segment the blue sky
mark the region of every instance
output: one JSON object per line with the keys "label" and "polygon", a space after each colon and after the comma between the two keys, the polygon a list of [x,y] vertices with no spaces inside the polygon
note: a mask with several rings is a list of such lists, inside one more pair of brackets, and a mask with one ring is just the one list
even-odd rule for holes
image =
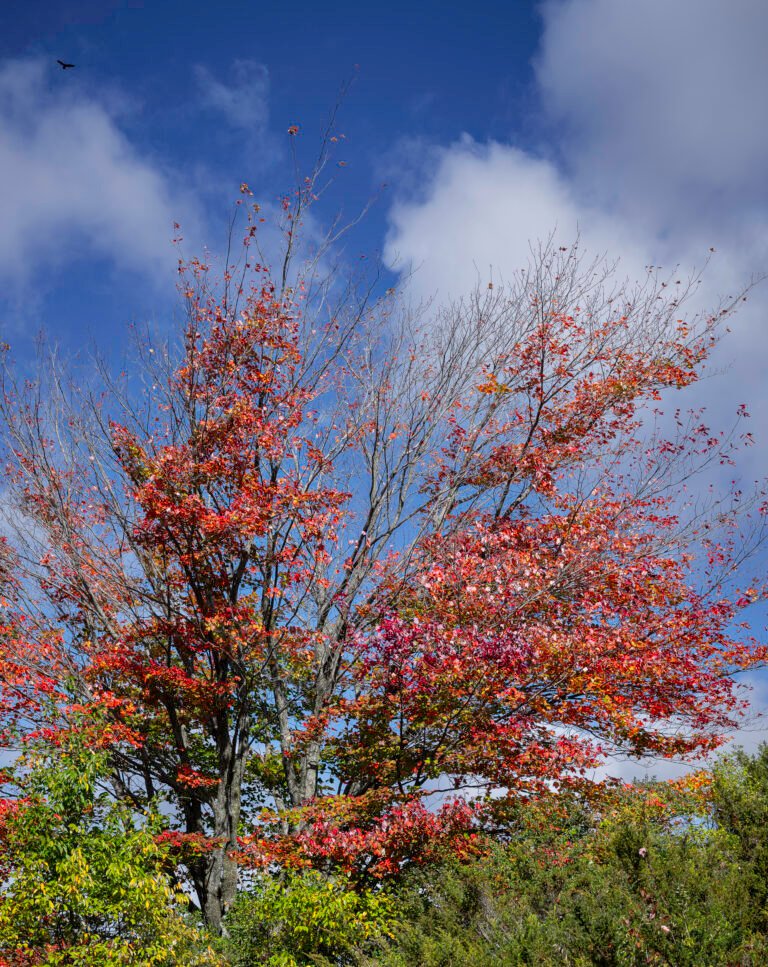
{"label": "blue sky", "polygon": [[[173,221],[183,224],[186,254],[221,249],[239,184],[245,180],[266,206],[292,185],[287,127],[299,123],[298,156],[308,165],[342,84],[353,81],[340,109],[336,184],[315,215],[320,224],[342,206],[351,216],[374,195],[378,200],[360,228],[346,242],[347,261],[381,256],[392,277],[417,266],[412,285],[419,296],[457,296],[489,271],[503,277],[526,263],[529,243],[555,232],[567,244],[579,232],[588,251],[621,258],[621,272],[641,278],[647,265],[701,267],[715,248],[694,309],[705,309],[768,269],[768,5],[762,0],[594,0],[350,3],[139,0],[28,0],[0,12],[0,340],[9,341],[22,365],[42,328],[70,354],[92,339],[116,355],[126,346],[127,323],[167,324],[175,309]],[[729,425],[739,402],[749,403],[757,443],[741,469],[748,480],[768,475],[768,381],[768,283],[755,289],[714,361],[719,373],[696,389],[713,422]],[[78,65],[63,73],[57,57]]]}
{"label": "blue sky", "polygon": [[[355,244],[373,256],[383,245],[389,201],[398,191],[399,156],[418,144],[447,144],[466,132],[476,139],[526,137],[535,115],[528,93],[539,21],[534,4],[469,4],[446,17],[444,3],[393,4],[378,14],[355,4],[159,3],[150,4],[101,2],[32,2],[2,14],[3,114],[11,118],[23,111],[24,123],[11,121],[17,156],[0,189],[18,199],[19,181],[32,181],[27,157],[45,155],[36,180],[42,189],[18,220],[24,258],[18,259],[18,240],[8,239],[11,272],[32,282],[38,298],[55,290],[55,323],[49,301],[29,306],[27,285],[22,286],[23,332],[33,333],[38,323],[66,338],[78,339],[88,321],[82,317],[81,284],[89,285],[90,324],[103,334],[106,316],[117,331],[126,318],[162,309],[159,292],[135,284],[153,260],[165,275],[175,256],[168,243],[173,219],[182,223],[189,249],[220,246],[237,185],[247,180],[263,202],[291,187],[286,128],[300,123],[299,152],[308,165],[317,148],[319,135],[344,83],[354,81],[340,111],[339,128],[345,135],[337,196],[329,203],[352,212],[379,191],[383,180],[391,182]],[[90,202],[60,198],[68,192],[85,195],[92,189],[99,198]],[[64,74],[54,62],[60,57],[78,66]],[[90,169],[100,187],[69,168]],[[126,224],[133,241],[123,238],[119,223]],[[67,117],[79,117],[80,125],[67,128]],[[105,225],[91,209],[96,204],[104,213]],[[13,312],[2,321],[13,329]]]}
{"label": "blue sky", "polygon": [[[391,266],[420,265],[419,287],[432,293],[470,284],[480,267],[509,272],[525,261],[528,242],[557,228],[570,241],[578,226],[588,247],[623,257],[629,275],[654,262],[701,264],[710,245],[723,254],[711,275],[711,292],[740,283],[765,262],[768,146],[764,101],[768,12],[761,0],[676,0],[630,5],[608,0],[555,0],[551,2],[393,3],[380,9],[352,3],[138,2],[34,0],[0,15],[0,272],[5,296],[0,325],[27,338],[41,326],[75,343],[88,328],[119,339],[126,320],[168,312],[168,267],[173,265],[172,222],[182,222],[188,252],[220,248],[237,186],[246,180],[265,204],[291,186],[287,127],[299,123],[299,155],[308,165],[341,85],[354,79],[340,110],[339,130],[347,136],[336,157],[345,163],[321,220],[341,206],[351,214],[377,193],[379,200],[350,245],[349,256],[384,254]],[[54,62],[59,56],[78,65],[64,74]]]}

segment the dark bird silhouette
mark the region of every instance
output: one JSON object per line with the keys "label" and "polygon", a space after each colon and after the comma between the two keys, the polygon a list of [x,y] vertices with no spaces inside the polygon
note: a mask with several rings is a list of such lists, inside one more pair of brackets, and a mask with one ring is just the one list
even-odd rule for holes
{"label": "dark bird silhouette", "polygon": [[75,64],[65,62],[61,59],[57,59],[57,63],[60,65],[63,70],[67,70],[76,66]]}

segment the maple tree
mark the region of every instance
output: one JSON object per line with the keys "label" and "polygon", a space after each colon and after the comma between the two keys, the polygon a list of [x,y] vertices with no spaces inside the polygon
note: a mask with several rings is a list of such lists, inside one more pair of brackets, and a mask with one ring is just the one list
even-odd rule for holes
{"label": "maple tree", "polygon": [[[339,868],[361,881],[384,877],[450,849],[462,856],[478,849],[477,833],[513,798],[576,781],[612,751],[670,756],[709,751],[739,710],[732,674],[764,660],[765,649],[733,625],[739,610],[763,592],[755,582],[744,592],[728,591],[733,570],[762,537],[764,506],[727,494],[703,508],[680,499],[683,486],[701,469],[730,459],[735,440],[711,433],[698,414],[679,415],[666,436],[653,411],[662,395],[695,382],[732,302],[710,316],[679,321],[685,293],[652,277],[635,289],[615,288],[605,264],[580,262],[577,250],[544,245],[512,285],[491,287],[421,319],[388,294],[377,302],[366,291],[318,283],[317,265],[290,275],[297,211],[286,204],[289,246],[276,283],[254,257],[254,226],[246,233],[245,276],[228,266],[220,288],[200,261],[181,267],[188,319],[179,348],[141,342],[130,373],[97,394],[64,377],[55,360],[37,381],[18,386],[6,366],[2,403],[18,534],[5,549],[2,706],[7,741],[31,731],[58,740],[76,719],[87,740],[108,752],[116,796],[138,808],[159,797],[171,819],[165,839],[186,865],[207,922],[219,931],[236,894],[240,865]],[[436,810],[424,798],[438,789],[455,795]],[[748,537],[736,526],[752,510]]]}

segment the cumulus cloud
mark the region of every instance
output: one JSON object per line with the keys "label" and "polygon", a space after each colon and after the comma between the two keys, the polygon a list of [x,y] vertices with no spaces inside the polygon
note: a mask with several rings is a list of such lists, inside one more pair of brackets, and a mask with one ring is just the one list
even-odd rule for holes
{"label": "cumulus cloud", "polygon": [[700,261],[709,246],[723,247],[721,262],[730,260],[744,275],[765,265],[768,254],[768,128],[764,123],[764,92],[768,84],[768,61],[763,52],[768,30],[768,7],[760,0],[724,5],[717,0],[650,0],[642,4],[618,4],[610,0],[550,0],[542,5],[542,35],[535,71],[552,161],[541,160],[506,145],[470,145],[465,138],[438,152],[438,161],[418,193],[393,207],[387,252],[391,261],[397,253],[404,262],[418,262],[426,251],[434,262],[452,252],[444,277],[448,281],[458,260],[485,262],[491,249],[496,266],[520,257],[520,241],[578,224],[583,235],[619,254],[627,241],[655,261]]}
{"label": "cumulus cloud", "polygon": [[528,263],[531,245],[553,234],[558,244],[571,244],[579,234],[588,251],[597,254],[622,252],[625,272],[641,273],[645,264],[653,264],[642,241],[630,235],[628,224],[608,213],[581,203],[569,183],[550,162],[535,158],[511,146],[495,143],[481,145],[466,137],[450,147],[432,152],[434,167],[430,178],[417,197],[398,201],[390,211],[390,228],[383,256],[389,265],[414,272],[419,290],[445,298],[461,295],[477,284],[508,276]]}
{"label": "cumulus cloud", "polygon": [[[384,256],[390,266],[415,271],[414,283],[420,295],[443,297],[456,294],[493,273],[508,277],[527,262],[528,246],[554,232],[567,245],[579,230],[587,252],[620,257],[622,274],[637,278],[647,263],[686,273],[704,263],[712,246],[718,250],[705,274],[694,309],[705,310],[738,291],[768,267],[768,129],[762,122],[768,67],[763,51],[768,29],[768,7],[759,0],[744,0],[726,7],[717,0],[655,0],[633,5],[604,0],[551,0],[542,6],[542,38],[535,65],[548,145],[548,158],[533,156],[508,143],[477,144],[466,138],[419,154],[431,161],[414,175],[404,152],[406,193],[393,205]],[[734,334],[725,342],[715,364],[731,369],[725,377],[700,389],[727,424],[748,387],[754,411],[768,411],[768,389],[762,375],[768,365],[768,284],[761,285],[734,321]],[[768,449],[751,452],[756,474],[768,470]]]}
{"label": "cumulus cloud", "polygon": [[438,162],[418,193],[393,207],[387,251],[391,262],[397,254],[404,263],[437,262],[451,256],[441,277],[452,279],[457,261],[500,266],[519,258],[529,239],[578,224],[583,235],[620,254],[627,244],[648,254],[650,261],[701,261],[709,246],[722,247],[720,262],[728,261],[745,279],[751,271],[761,271],[768,258],[768,127],[764,123],[764,93],[768,85],[768,60],[763,53],[768,30],[768,6],[760,0],[742,0],[726,6],[718,0],[652,0],[638,5],[604,0],[550,0],[542,5],[542,33],[535,74],[542,106],[543,122],[555,162],[540,160],[506,145],[471,145],[464,139],[438,152]]}
{"label": "cumulus cloud", "polygon": [[194,220],[194,206],[176,190],[169,175],[137,151],[122,132],[108,106],[73,85],[50,85],[51,68],[40,60],[16,60],[0,64],[0,277],[17,285],[38,277],[41,268],[93,256],[110,258],[118,267],[168,279],[177,258],[170,243],[174,220],[186,217],[188,227]]}
{"label": "cumulus cloud", "polygon": [[734,213],[738,222],[744,213],[732,207],[768,200],[768,128],[765,124],[765,91],[768,86],[768,58],[764,55],[768,28],[768,6],[761,0],[743,0],[727,5],[718,0],[649,0],[641,4],[616,3],[612,0],[549,0],[542,8],[544,29],[536,73],[548,120],[559,127],[561,154],[575,176],[604,200],[640,219],[648,211],[651,229],[675,229],[674,221],[680,217],[716,227]]}

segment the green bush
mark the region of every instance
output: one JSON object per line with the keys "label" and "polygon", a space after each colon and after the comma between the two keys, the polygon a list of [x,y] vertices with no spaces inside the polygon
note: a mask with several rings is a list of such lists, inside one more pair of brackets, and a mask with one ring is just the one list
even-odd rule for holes
{"label": "green bush", "polygon": [[228,936],[227,951],[232,964],[242,967],[266,963],[274,967],[294,967],[307,964],[342,964],[354,962],[353,954],[369,947],[372,942],[392,934],[394,923],[392,902],[386,893],[371,890],[355,891],[345,879],[324,876],[314,871],[287,873],[278,877],[262,876],[251,889],[240,893],[226,920]]}
{"label": "green bush", "polygon": [[[764,904],[755,891],[763,873],[768,827],[760,822],[768,798],[767,768],[755,781],[742,763],[721,768],[709,814],[697,802],[668,792],[662,785],[624,793],[612,806],[595,813],[590,824],[578,810],[572,822],[559,816],[548,822],[546,809],[535,816],[536,822],[518,823],[508,845],[495,847],[488,857],[468,865],[451,863],[413,876],[399,889],[397,909],[402,925],[394,939],[380,944],[375,953],[360,953],[357,963],[369,967],[465,967],[513,965],[670,965],[682,967],[768,964],[768,945],[764,930]],[[707,817],[723,817],[728,803],[731,825],[707,823]]]}
{"label": "green bush", "polygon": [[130,812],[97,787],[107,768],[103,754],[72,744],[68,747],[31,749],[16,769],[20,800],[4,800],[0,841],[0,862],[6,887],[0,902],[0,962],[9,967],[25,967],[34,964],[92,967],[171,965],[211,965],[221,963],[200,932],[186,922],[187,897],[170,882],[168,855],[155,839],[160,820],[151,811],[142,825],[136,825]]}
{"label": "green bush", "polygon": [[712,820],[716,827],[729,836],[748,895],[753,918],[761,932],[768,932],[768,745],[763,744],[753,757],[740,750],[722,759],[714,771],[711,796]]}
{"label": "green bush", "polygon": [[0,967],[30,967],[34,965],[190,965],[298,967],[501,967],[511,965],[719,967],[768,964],[768,746],[752,757],[740,752],[721,760],[708,783],[675,788],[659,783],[618,791],[591,807],[558,796],[541,805],[519,804],[497,814],[502,832],[485,856],[463,864],[455,860],[413,871],[388,888],[365,889],[341,875],[310,870],[262,872],[245,885],[226,919],[227,935],[216,954],[209,938],[189,921],[186,896],[171,882],[172,861],[155,839],[160,817],[150,812],[138,826],[129,811],[98,789],[106,768],[102,754],[73,746],[32,751],[18,771],[23,799],[15,805],[6,799],[0,817],[0,875],[7,886],[0,902]]}

